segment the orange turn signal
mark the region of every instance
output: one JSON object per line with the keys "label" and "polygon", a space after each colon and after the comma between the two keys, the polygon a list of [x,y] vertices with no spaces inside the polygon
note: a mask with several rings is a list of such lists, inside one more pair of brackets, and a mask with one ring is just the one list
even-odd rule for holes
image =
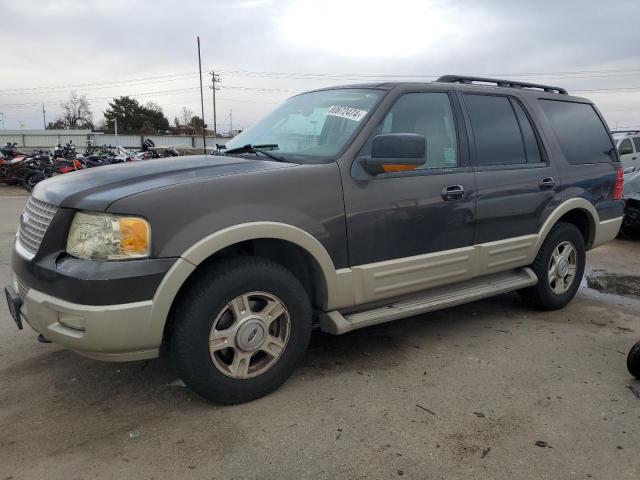
{"label": "orange turn signal", "polygon": [[144,220],[140,218],[126,217],[119,218],[120,233],[121,237],[120,247],[123,253],[136,254],[147,254],[149,250],[150,231],[148,223]]}
{"label": "orange turn signal", "polygon": [[386,165],[382,165],[382,169],[385,173],[398,172],[408,171],[412,171],[417,169],[418,165],[395,164],[384,164]]}

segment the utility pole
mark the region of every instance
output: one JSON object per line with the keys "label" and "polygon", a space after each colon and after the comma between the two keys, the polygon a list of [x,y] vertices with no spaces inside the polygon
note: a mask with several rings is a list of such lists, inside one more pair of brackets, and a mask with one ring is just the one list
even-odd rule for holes
{"label": "utility pole", "polygon": [[220,76],[213,71],[209,71],[212,79],[212,85],[208,88],[212,89],[213,97],[213,118],[214,142],[217,137],[217,128],[216,105],[216,90],[220,90],[220,86],[215,85],[220,83]]}
{"label": "utility pole", "polygon": [[43,126],[46,131],[46,113],[45,108],[43,103],[42,107],[43,121]]}
{"label": "utility pole", "polygon": [[233,126],[232,113],[232,109],[230,109],[229,114],[230,123],[229,134],[231,135],[233,131]]}
{"label": "utility pole", "polygon": [[118,123],[117,118],[114,118],[114,128],[115,138],[116,148],[118,145]]}
{"label": "utility pole", "polygon": [[4,112],[0,112],[0,115],[2,119],[2,129],[6,128],[5,127],[5,119]]}

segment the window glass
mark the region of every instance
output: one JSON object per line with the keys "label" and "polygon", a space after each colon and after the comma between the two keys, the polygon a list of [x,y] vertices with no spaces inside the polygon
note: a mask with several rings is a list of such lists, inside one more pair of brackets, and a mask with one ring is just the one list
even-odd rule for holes
{"label": "window glass", "polygon": [[423,93],[408,93],[399,98],[376,130],[363,149],[363,155],[370,155],[372,139],[375,135],[393,133],[412,133],[423,135],[426,140],[426,156],[425,163],[419,168],[423,169],[436,168],[448,168],[458,166],[457,140],[454,120],[450,100],[446,93],[427,92]]}
{"label": "window glass", "polygon": [[465,101],[472,126],[476,149],[475,163],[480,166],[493,165],[499,165],[522,164],[526,163],[526,157],[523,139],[514,110],[508,97],[499,96],[464,94]]}
{"label": "window glass", "polygon": [[523,108],[518,101],[511,99],[520,127],[526,151],[527,163],[538,163],[542,161],[542,159],[537,139],[530,121]]}
{"label": "window glass", "polygon": [[572,164],[580,164],[609,162],[615,159],[613,146],[607,129],[598,116],[592,105],[580,103],[554,100],[540,99],[540,105],[554,130],[563,153],[568,162]]}
{"label": "window glass", "polygon": [[637,152],[640,152],[640,137],[633,137],[633,143],[635,147],[635,151]]}
{"label": "window glass", "polygon": [[622,141],[619,146],[618,149],[619,154],[622,154],[623,150],[627,149],[633,151],[631,140],[627,138]]}
{"label": "window glass", "polygon": [[230,140],[225,145],[227,149],[237,148],[245,145],[276,144],[271,148],[278,156],[282,156],[291,161],[301,162],[332,158],[345,146],[358,127],[363,124],[384,92],[372,89],[332,89],[306,93],[290,98],[257,124]]}

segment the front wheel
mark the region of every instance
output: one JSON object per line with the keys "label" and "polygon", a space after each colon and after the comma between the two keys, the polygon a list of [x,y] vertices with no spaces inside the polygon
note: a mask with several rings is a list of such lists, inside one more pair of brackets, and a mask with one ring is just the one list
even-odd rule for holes
{"label": "front wheel", "polygon": [[578,289],[584,273],[586,262],[586,251],[584,237],[575,225],[567,223],[558,223],[553,227],[542,245],[531,267],[538,277],[538,283],[534,286],[521,291],[522,297],[529,303],[538,308],[549,310],[561,309],[572,300]]}
{"label": "front wheel", "polygon": [[306,352],[312,325],[311,308],[305,289],[292,273],[278,264],[267,260],[251,258],[234,258],[225,260],[198,274],[181,300],[174,314],[174,325],[170,340],[171,355],[177,370],[186,385],[205,398],[220,404],[236,404],[256,399],[273,391],[286,381]]}

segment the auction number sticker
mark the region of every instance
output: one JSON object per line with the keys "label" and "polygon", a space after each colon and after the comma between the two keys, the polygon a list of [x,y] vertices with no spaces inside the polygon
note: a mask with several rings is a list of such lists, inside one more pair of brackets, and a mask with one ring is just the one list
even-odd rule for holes
{"label": "auction number sticker", "polygon": [[327,112],[327,115],[339,117],[348,119],[356,121],[360,121],[368,112],[366,111],[354,108],[341,106],[330,106]]}

